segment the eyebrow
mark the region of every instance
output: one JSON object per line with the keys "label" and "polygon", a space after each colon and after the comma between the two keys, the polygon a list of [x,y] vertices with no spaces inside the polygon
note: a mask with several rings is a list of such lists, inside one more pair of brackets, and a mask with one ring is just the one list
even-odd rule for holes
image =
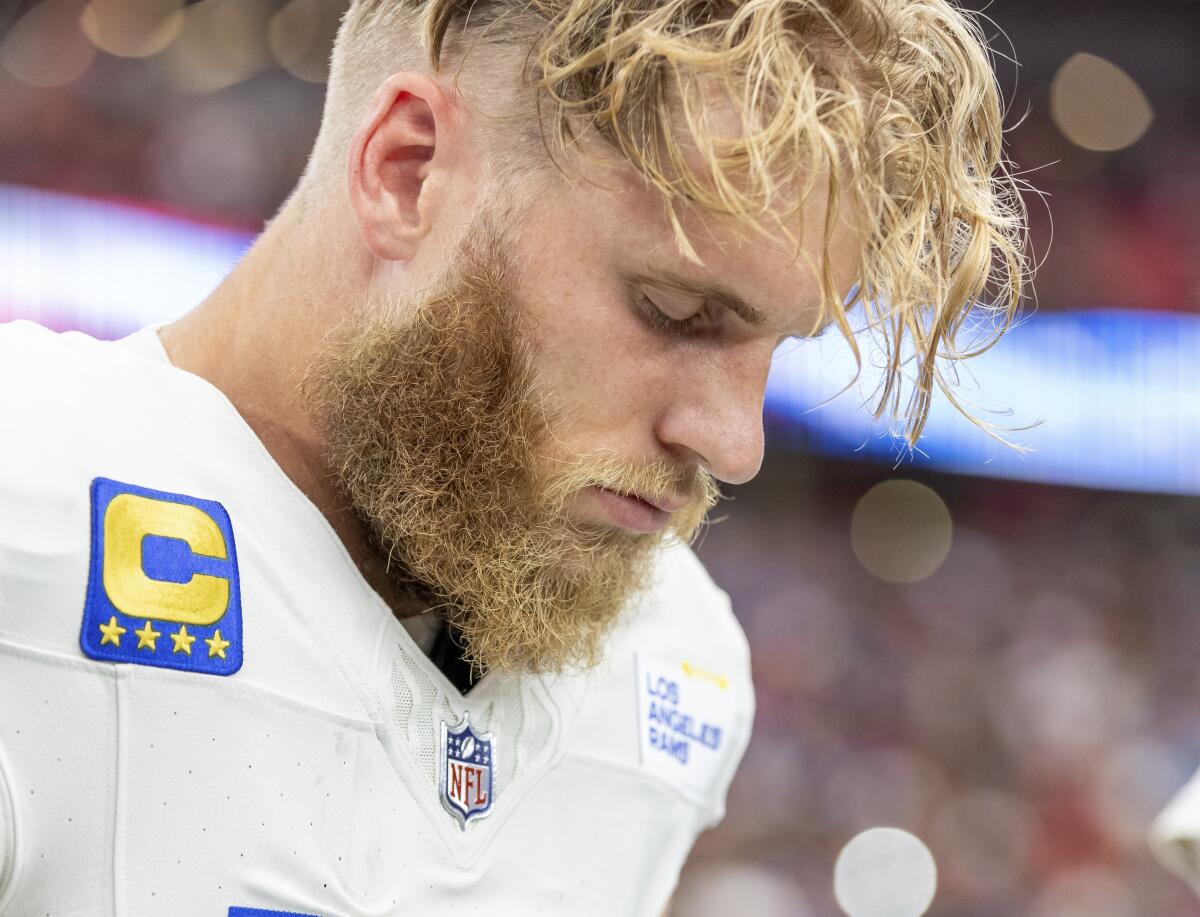
{"label": "eyebrow", "polygon": [[709,300],[735,313],[747,324],[757,327],[765,326],[768,320],[765,314],[749,304],[735,293],[719,285],[705,282],[699,282],[666,270],[657,270],[652,274],[651,280]]}

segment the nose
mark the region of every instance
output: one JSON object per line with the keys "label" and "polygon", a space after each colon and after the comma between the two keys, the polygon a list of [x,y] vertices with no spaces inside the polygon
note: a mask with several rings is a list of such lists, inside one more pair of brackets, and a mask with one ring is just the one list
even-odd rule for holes
{"label": "nose", "polygon": [[769,350],[764,360],[760,354],[745,354],[743,359],[730,359],[689,372],[660,416],[657,435],[663,446],[688,461],[700,465],[721,482],[735,485],[748,482],[758,474],[762,464],[764,451],[763,402],[770,359]]}

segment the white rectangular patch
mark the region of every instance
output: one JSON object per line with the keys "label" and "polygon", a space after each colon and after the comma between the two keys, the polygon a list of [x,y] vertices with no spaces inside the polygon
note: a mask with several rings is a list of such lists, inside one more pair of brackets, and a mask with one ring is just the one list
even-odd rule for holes
{"label": "white rectangular patch", "polygon": [[708,797],[726,759],[724,752],[735,715],[734,690],[728,678],[722,673],[708,671],[689,662],[638,653],[636,665],[640,759],[643,766],[670,783],[690,793]]}

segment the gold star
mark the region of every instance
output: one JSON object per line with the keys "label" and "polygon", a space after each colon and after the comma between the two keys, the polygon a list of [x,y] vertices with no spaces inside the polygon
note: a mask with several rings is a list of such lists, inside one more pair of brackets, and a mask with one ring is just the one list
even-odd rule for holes
{"label": "gold star", "polygon": [[180,630],[170,636],[174,643],[173,653],[185,653],[190,655],[191,651],[191,647],[196,638],[187,634],[186,625],[181,625]]}
{"label": "gold star", "polygon": [[203,641],[209,646],[209,657],[218,656],[222,659],[226,658],[225,653],[225,649],[232,644],[229,641],[222,639],[219,629],[216,629],[212,638],[207,638]]}
{"label": "gold star", "polygon": [[127,629],[118,624],[115,615],[110,617],[110,621],[106,624],[100,624],[99,628],[103,635],[101,645],[109,643],[119,647],[120,643],[120,636],[126,633]]}
{"label": "gold star", "polygon": [[152,624],[148,619],[145,624],[144,628],[133,631],[139,638],[137,649],[149,648],[152,652],[156,651],[156,639],[161,636],[161,632],[156,631],[152,628]]}

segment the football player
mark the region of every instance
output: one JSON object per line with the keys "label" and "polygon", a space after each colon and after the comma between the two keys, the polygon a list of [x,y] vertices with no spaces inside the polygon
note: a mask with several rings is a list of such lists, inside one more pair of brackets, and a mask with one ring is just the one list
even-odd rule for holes
{"label": "football player", "polygon": [[300,184],[228,279],[187,317],[112,344],[19,323],[0,329],[0,911],[16,914],[486,914],[659,915],[697,834],[721,819],[726,791],[748,741],[754,706],[746,642],[727,601],[687,546],[725,483],[748,482],[761,465],[763,388],[778,344],[834,324],[849,336],[848,309],[859,303],[894,357],[880,407],[898,415],[902,344],[915,356],[912,395],[902,413],[915,442],[940,370],[970,309],[985,297],[1004,326],[1017,310],[1024,268],[1022,211],[1001,157],[1001,104],[976,22],[941,0],[534,0],[357,0],[337,35],[321,131]]}

